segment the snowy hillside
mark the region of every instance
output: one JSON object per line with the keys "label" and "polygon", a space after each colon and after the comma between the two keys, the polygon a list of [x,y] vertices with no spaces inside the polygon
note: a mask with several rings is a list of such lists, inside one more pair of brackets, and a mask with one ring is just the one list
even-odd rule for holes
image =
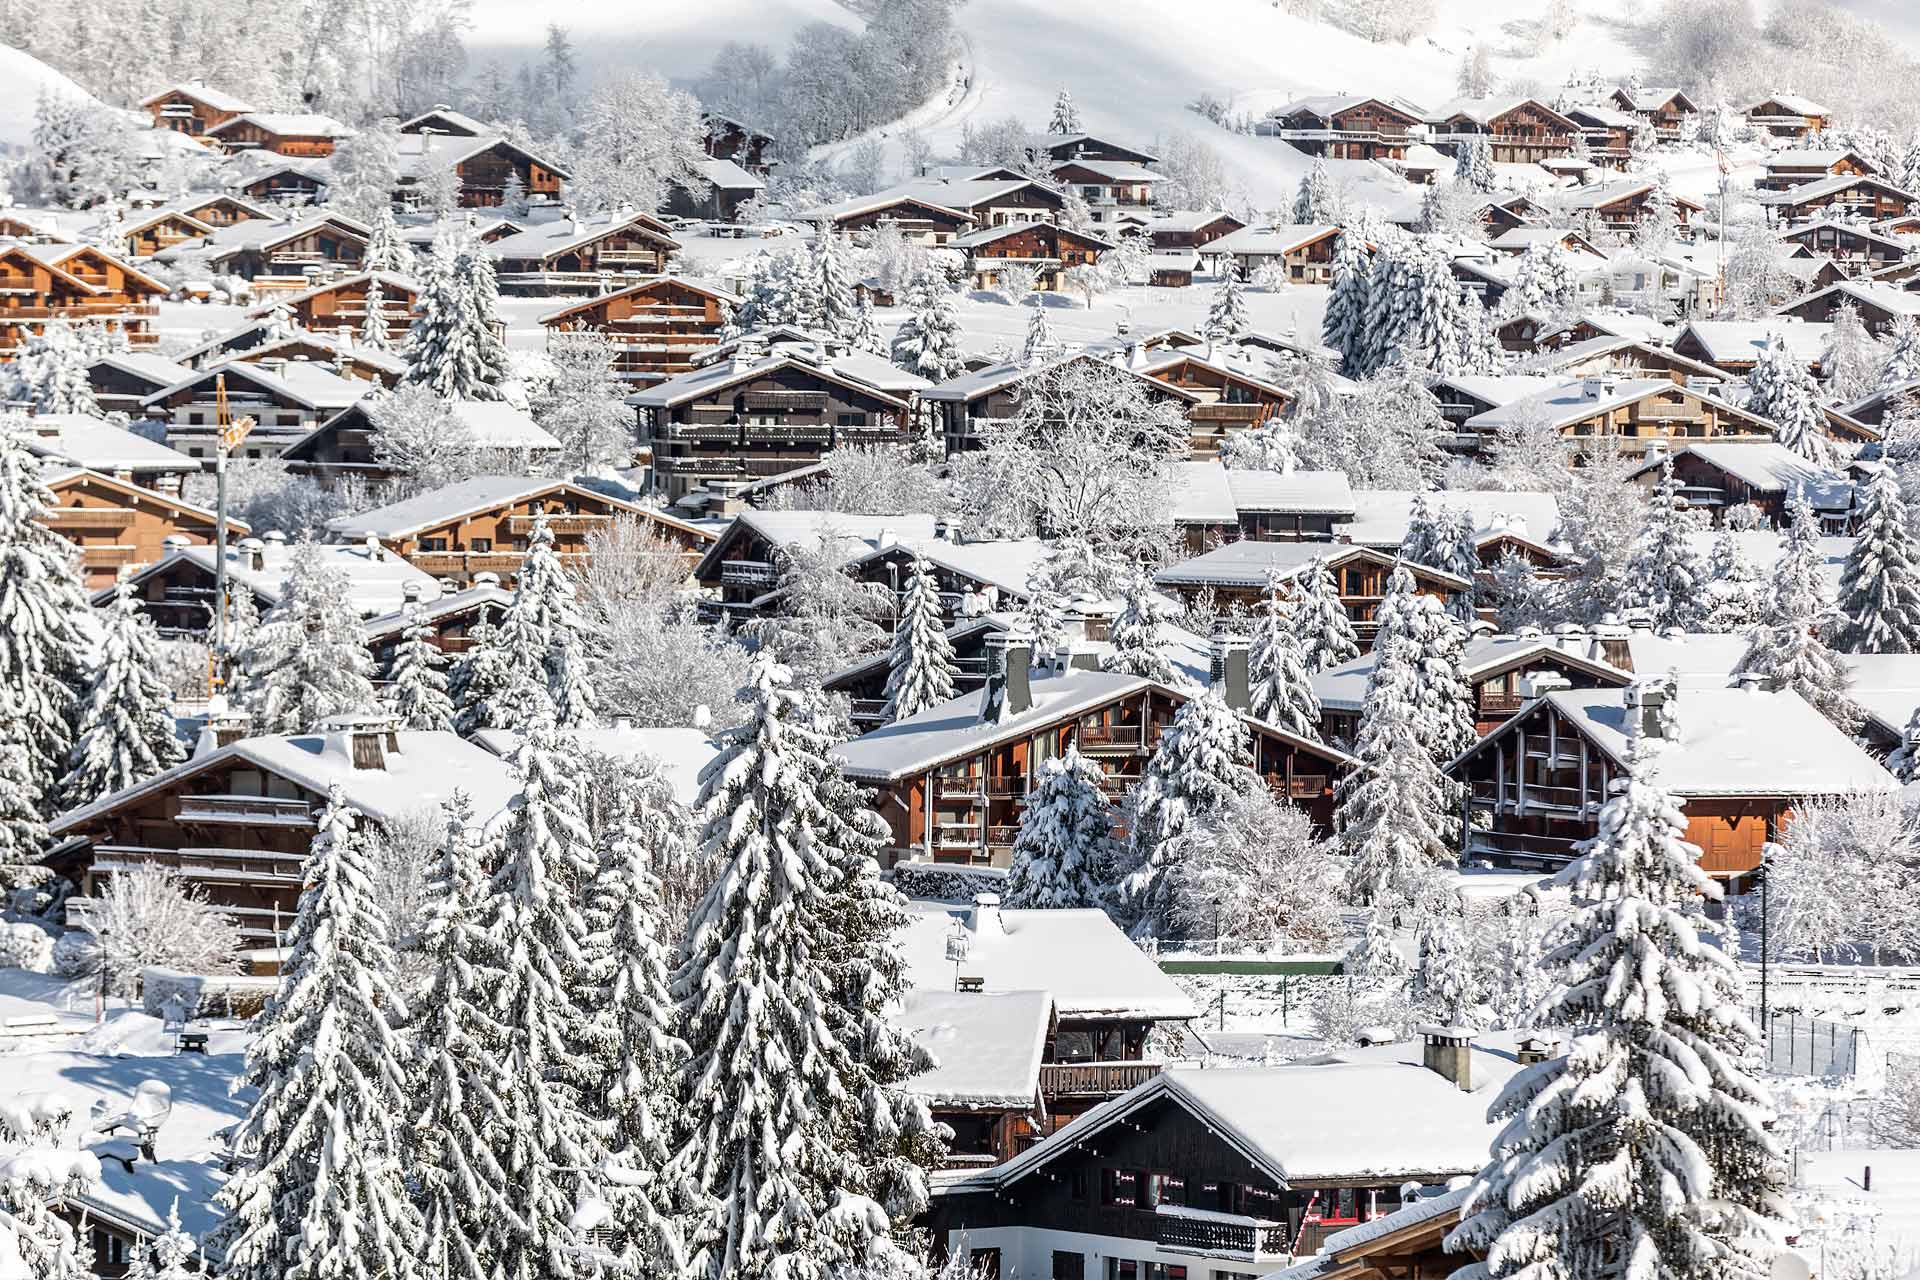
{"label": "snowy hillside", "polygon": [[567,27],[582,68],[590,76],[634,66],[644,67],[676,81],[691,81],[704,74],[720,46],[731,39],[761,43],[778,53],[787,47],[797,29],[818,21],[857,27],[858,19],[834,0],[648,0],[644,3],[570,6],[563,11],[525,4],[518,0],[476,0],[472,13],[474,25],[467,44],[478,58],[496,52],[518,57],[544,42],[547,22],[556,21]]}
{"label": "snowy hillside", "polygon": [[0,82],[8,87],[0,96],[0,148],[13,149],[25,147],[29,143],[33,128],[35,105],[43,92],[74,99],[92,99],[90,95],[71,79],[41,62],[29,54],[9,46],[0,45]]}

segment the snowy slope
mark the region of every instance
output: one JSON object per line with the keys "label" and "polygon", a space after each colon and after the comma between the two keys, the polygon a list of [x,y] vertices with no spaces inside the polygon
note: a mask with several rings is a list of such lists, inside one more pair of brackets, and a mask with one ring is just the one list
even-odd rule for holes
{"label": "snowy slope", "polygon": [[0,148],[11,150],[24,148],[30,143],[36,104],[42,92],[72,100],[92,100],[90,95],[72,80],[19,49],[0,45],[0,83],[7,86],[6,92],[0,94]]}
{"label": "snowy slope", "polygon": [[551,9],[514,0],[476,0],[468,46],[478,58],[497,52],[512,60],[529,55],[543,45],[548,21],[566,26],[584,75],[590,77],[632,68],[645,68],[674,81],[693,81],[704,75],[721,45],[732,40],[764,44],[780,56],[798,29],[818,21],[856,28],[860,21],[834,0],[642,0],[627,3],[603,2]]}

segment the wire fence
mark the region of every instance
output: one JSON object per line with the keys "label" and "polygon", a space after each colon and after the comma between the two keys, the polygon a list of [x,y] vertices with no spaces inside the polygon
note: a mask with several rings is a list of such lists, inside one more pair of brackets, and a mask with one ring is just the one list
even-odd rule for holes
{"label": "wire fence", "polygon": [[[1796,1013],[1773,1011],[1764,1029],[1768,1069],[1774,1073],[1820,1077],[1856,1075],[1865,1049],[1865,1035],[1858,1029],[1841,1023],[1803,1016]],[[1759,1021],[1760,1012],[1756,1007],[1749,1012]]]}

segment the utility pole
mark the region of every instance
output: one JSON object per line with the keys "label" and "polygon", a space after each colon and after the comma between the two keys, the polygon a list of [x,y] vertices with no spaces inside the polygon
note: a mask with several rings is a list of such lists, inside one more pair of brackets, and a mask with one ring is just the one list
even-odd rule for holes
{"label": "utility pole", "polygon": [[246,416],[230,422],[224,377],[223,373],[216,378],[216,540],[214,625],[214,645],[210,655],[209,674],[209,698],[226,688],[226,664],[228,659],[227,536],[228,504],[227,463],[230,453],[256,425],[252,417]]}

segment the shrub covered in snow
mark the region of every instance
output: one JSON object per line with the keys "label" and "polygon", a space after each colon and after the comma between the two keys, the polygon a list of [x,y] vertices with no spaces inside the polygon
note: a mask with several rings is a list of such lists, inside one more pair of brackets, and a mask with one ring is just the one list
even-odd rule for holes
{"label": "shrub covered in snow", "polygon": [[75,929],[64,933],[54,941],[52,951],[52,972],[64,977],[82,977],[96,972],[100,963],[101,949],[97,940],[87,932]]}
{"label": "shrub covered in snow", "polygon": [[149,867],[118,873],[108,881],[85,927],[98,939],[114,992],[131,996],[143,967],[158,966],[204,975],[233,973],[240,937],[231,919],[213,907],[198,888],[185,886],[164,868]]}
{"label": "shrub covered in snow", "polygon": [[53,939],[45,930],[36,925],[25,923],[0,923],[0,968],[20,969],[36,973],[50,973],[53,968]]}

